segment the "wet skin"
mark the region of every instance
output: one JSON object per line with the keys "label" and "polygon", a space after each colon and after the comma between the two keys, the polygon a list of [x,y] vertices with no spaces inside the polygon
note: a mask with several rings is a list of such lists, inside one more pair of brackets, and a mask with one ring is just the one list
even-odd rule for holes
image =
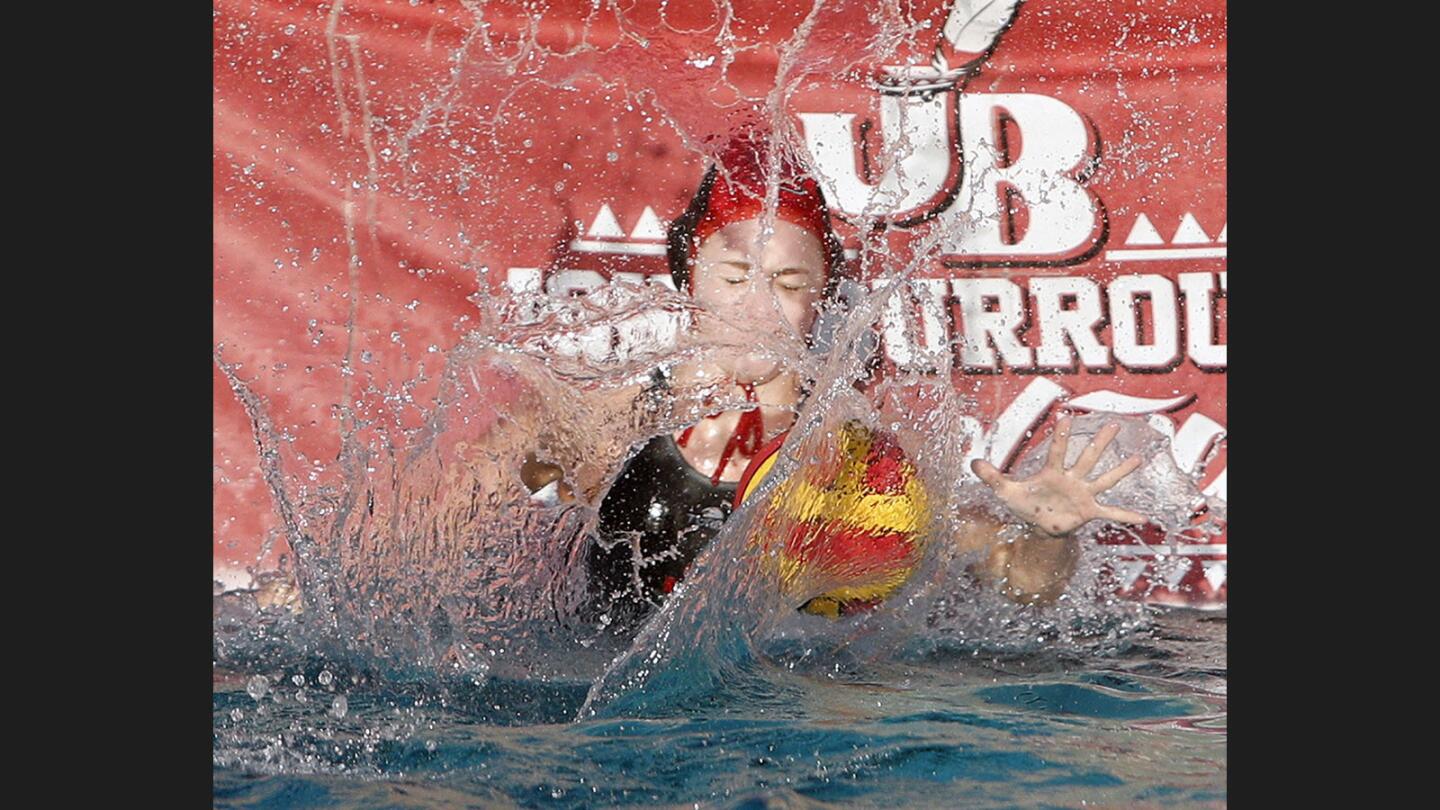
{"label": "wet skin", "polygon": [[[707,237],[698,248],[691,274],[691,291],[697,303],[717,317],[703,320],[698,334],[702,341],[722,347],[707,364],[682,364],[674,372],[681,383],[718,382],[725,394],[743,399],[743,384],[753,385],[764,425],[765,441],[789,429],[800,398],[800,383],[794,371],[785,368],[780,358],[757,343],[760,337],[801,352],[814,322],[825,282],[825,254],[819,239],[805,228],[777,219],[767,240],[760,220],[751,219],[729,224]],[[692,430],[681,452],[686,461],[703,475],[712,475],[742,413],[736,411],[700,421]],[[719,480],[729,482],[738,481],[752,458],[739,452],[730,458]]]}

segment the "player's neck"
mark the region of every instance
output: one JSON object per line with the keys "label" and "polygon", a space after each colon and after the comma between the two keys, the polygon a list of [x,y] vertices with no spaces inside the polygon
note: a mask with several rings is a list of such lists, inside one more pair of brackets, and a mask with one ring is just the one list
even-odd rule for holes
{"label": "player's neck", "polygon": [[[763,384],[751,387],[736,385],[721,392],[728,399],[734,392],[760,405],[758,409],[730,410],[714,413],[674,435],[682,456],[695,470],[708,477],[713,477],[718,465],[725,464],[716,482],[734,482],[739,480],[750,461],[763,445],[789,428],[794,420],[794,408],[800,398],[800,389],[795,374],[784,373]],[[760,424],[755,424],[757,411]]]}

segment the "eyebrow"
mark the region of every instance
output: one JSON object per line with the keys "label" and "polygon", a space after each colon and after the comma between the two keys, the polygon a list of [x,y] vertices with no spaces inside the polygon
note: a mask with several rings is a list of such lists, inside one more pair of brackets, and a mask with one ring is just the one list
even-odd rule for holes
{"label": "eyebrow", "polygon": [[[730,257],[720,256],[712,260],[717,264],[723,264],[734,265],[748,272],[753,266],[746,256],[734,256]],[[804,275],[808,276],[813,274],[811,269],[798,266],[787,266],[774,273],[772,278],[794,275]]]}

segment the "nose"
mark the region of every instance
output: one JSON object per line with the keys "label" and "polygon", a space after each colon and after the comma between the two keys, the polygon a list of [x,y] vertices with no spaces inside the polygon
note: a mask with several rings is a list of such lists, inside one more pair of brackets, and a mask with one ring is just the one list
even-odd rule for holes
{"label": "nose", "polygon": [[781,335],[784,331],[784,319],[767,277],[761,273],[755,273],[739,290],[732,304],[731,319],[748,331],[772,335]]}
{"label": "nose", "polygon": [[731,349],[722,354],[721,366],[739,383],[763,384],[773,378],[780,369],[779,364],[769,349],[762,349],[760,345],[767,338],[783,338],[788,331],[786,322],[771,289],[766,276],[753,277],[745,284],[737,287],[726,314],[732,329],[733,344]]}

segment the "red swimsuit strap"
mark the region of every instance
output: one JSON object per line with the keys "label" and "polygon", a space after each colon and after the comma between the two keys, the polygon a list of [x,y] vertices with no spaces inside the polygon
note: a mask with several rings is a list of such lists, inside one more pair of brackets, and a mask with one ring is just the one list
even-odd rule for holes
{"label": "red swimsuit strap", "polygon": [[[734,430],[723,449],[719,461],[711,478],[712,486],[719,486],[721,477],[729,461],[737,451],[743,456],[752,457],[759,451],[764,434],[763,421],[758,403],[756,408],[742,412]],[[740,386],[748,402],[757,403],[757,398],[753,384],[743,382]],[[694,429],[694,425],[685,430],[677,440],[677,446],[686,447]],[[705,419],[717,419],[723,412],[709,415]]]}

